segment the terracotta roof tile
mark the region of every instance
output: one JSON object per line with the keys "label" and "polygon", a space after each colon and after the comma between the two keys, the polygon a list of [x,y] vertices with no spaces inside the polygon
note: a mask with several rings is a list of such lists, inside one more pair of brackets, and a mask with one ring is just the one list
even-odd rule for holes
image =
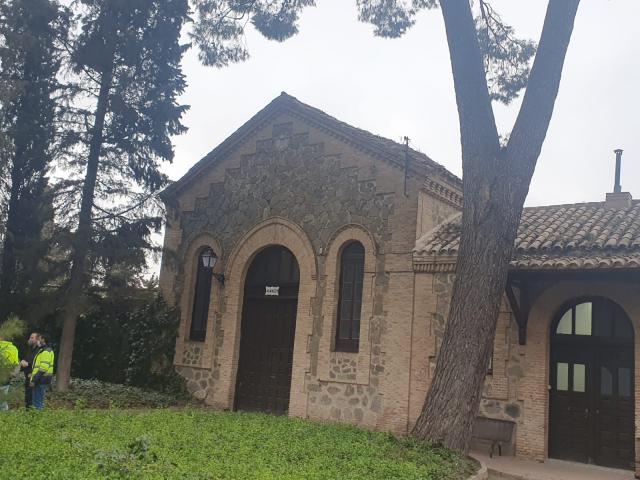
{"label": "terracotta roof tile", "polygon": [[[526,269],[605,268],[640,268],[640,201],[635,200],[629,209],[606,209],[603,202],[585,203],[525,208],[516,240],[514,257],[511,267]],[[417,241],[414,256],[416,260],[441,256],[453,256],[458,254],[461,216],[459,215],[424,235]]]}

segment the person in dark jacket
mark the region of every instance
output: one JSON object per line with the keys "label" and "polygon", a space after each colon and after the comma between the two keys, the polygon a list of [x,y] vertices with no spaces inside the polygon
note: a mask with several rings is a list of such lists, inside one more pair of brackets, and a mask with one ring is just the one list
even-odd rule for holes
{"label": "person in dark jacket", "polygon": [[41,335],[36,332],[32,332],[28,340],[28,349],[23,359],[20,363],[20,368],[25,377],[25,396],[24,400],[26,409],[33,407],[33,389],[30,379],[33,367],[33,363],[35,356],[38,351],[39,347],[38,345],[40,340]]}

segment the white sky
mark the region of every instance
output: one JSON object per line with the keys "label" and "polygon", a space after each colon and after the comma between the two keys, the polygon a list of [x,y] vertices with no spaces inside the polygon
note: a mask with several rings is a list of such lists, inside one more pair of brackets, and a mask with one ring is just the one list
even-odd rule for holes
{"label": "white sky", "polygon": [[[354,0],[317,0],[318,6],[303,11],[299,34],[283,43],[268,41],[252,30],[246,39],[251,55],[247,62],[220,69],[205,68],[199,64],[194,50],[188,53],[183,65],[189,86],[181,101],[192,106],[185,119],[189,132],[175,139],[176,155],[175,163],[165,169],[173,180],[180,178],[192,165],[283,91],[350,124],[398,141],[405,135],[410,137],[412,145],[457,174],[461,174],[459,127],[450,64],[441,11],[422,11],[415,26],[403,38],[391,40],[373,37],[372,26],[358,22]],[[613,186],[614,148],[623,148],[622,188],[640,198],[640,45],[639,38],[640,0],[583,0],[579,9],[554,114],[527,200],[528,205],[600,201]],[[538,40],[548,0],[493,0],[493,5],[506,22],[514,26],[518,35]],[[518,100],[508,107],[496,106],[496,117],[502,134],[510,131],[519,107]]]}

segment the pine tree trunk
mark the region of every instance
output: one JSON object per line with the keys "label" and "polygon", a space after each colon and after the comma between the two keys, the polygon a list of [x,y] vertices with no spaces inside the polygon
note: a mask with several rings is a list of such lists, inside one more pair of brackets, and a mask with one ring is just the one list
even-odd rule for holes
{"label": "pine tree trunk", "polygon": [[[427,396],[424,408],[413,430],[413,435],[439,442],[450,448],[467,452],[474,420],[477,414],[481,394],[492,350],[497,320],[506,282],[509,261],[522,207],[510,194],[498,188],[491,192],[492,200],[485,212],[477,212],[470,204],[463,213],[462,241],[458,257],[457,270],[448,322],[441,345],[433,381]],[[520,200],[524,200],[525,193],[518,195]]]}
{"label": "pine tree trunk", "polygon": [[493,345],[497,320],[505,289],[508,270],[524,202],[551,118],[579,0],[550,0],[538,49],[520,111],[506,147],[500,146],[483,67],[483,61],[468,0],[441,0],[452,66],[460,124],[463,165],[464,200],[461,241],[450,311],[433,378],[422,411],[411,433],[419,438],[441,443],[450,448],[467,452]]}
{"label": "pine tree trunk", "polygon": [[95,120],[91,139],[85,179],[83,185],[78,227],[73,240],[72,266],[62,311],[62,317],[63,327],[60,345],[57,369],[57,391],[68,391],[70,379],[75,333],[78,315],[81,313],[87,284],[86,265],[86,258],[90,248],[92,225],[92,212],[103,137],[104,124],[109,102],[109,92],[111,88],[113,69],[111,65],[108,70],[102,75],[99,93],[96,106]]}

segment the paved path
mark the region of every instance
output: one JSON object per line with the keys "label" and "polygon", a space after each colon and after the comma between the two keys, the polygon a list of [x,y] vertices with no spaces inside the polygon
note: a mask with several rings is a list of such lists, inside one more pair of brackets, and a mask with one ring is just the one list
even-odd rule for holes
{"label": "paved path", "polygon": [[517,459],[513,457],[498,457],[490,458],[486,455],[473,452],[472,456],[486,464],[489,469],[489,480],[634,480],[634,472],[606,468],[556,460],[549,460],[543,463],[535,461]]}

